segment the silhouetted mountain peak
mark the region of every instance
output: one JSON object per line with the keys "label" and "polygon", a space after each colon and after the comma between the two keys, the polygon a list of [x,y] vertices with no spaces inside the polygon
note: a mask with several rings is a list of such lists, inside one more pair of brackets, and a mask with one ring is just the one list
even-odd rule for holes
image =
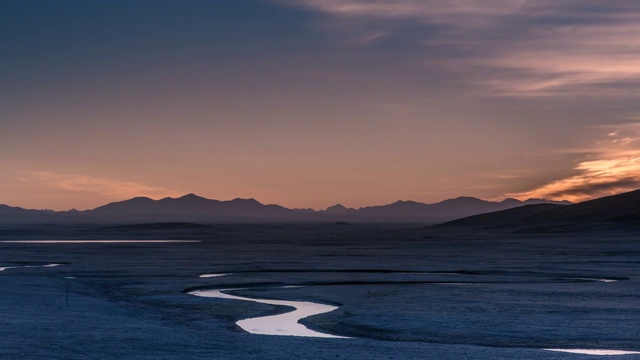
{"label": "silhouetted mountain peak", "polygon": [[348,208],[344,206],[341,204],[337,204],[327,208],[324,212],[330,214],[341,214],[345,213],[349,211],[355,211],[355,209]]}
{"label": "silhouetted mountain peak", "polygon": [[519,204],[523,204],[525,203],[517,199],[513,198],[506,198],[499,203],[504,204],[511,204],[515,205]]}
{"label": "silhouetted mountain peak", "polygon": [[0,204],[0,210],[9,211],[27,211],[26,209],[19,207],[14,207],[2,204]]}
{"label": "silhouetted mountain peak", "polygon": [[487,201],[483,200],[473,197],[465,196],[461,196],[456,198],[443,201],[440,203],[449,202],[468,203],[476,203],[485,202]]}
{"label": "silhouetted mountain peak", "polygon": [[452,200],[457,200],[461,201],[468,200],[472,201],[481,200],[475,197],[465,196],[460,196],[455,198]]}
{"label": "silhouetted mountain peak", "polygon": [[121,203],[124,202],[143,202],[156,201],[148,197],[140,196],[139,197],[135,197],[128,200],[121,201]]}
{"label": "silhouetted mountain peak", "polygon": [[529,198],[522,203],[527,204],[535,204],[548,203],[562,205],[569,205],[573,204],[572,202],[565,200],[557,201],[544,199],[534,198]]}
{"label": "silhouetted mountain peak", "polygon": [[140,211],[142,209],[147,209],[152,206],[156,203],[156,201],[147,197],[136,197],[126,200],[117,202],[113,202],[93,209],[93,211],[104,212],[119,212],[121,211],[126,212],[132,209],[136,209],[136,211]]}
{"label": "silhouetted mountain peak", "polygon": [[178,199],[189,200],[196,199],[200,200],[202,199],[206,200],[205,198],[197,195],[193,193],[189,193],[189,194],[183,196]]}
{"label": "silhouetted mountain peak", "polygon": [[399,200],[394,203],[390,205],[407,205],[424,204],[415,201],[407,200]]}
{"label": "silhouetted mountain peak", "polygon": [[246,199],[244,198],[236,198],[234,199],[229,201],[229,203],[237,204],[250,205],[264,205],[255,199],[251,198]]}
{"label": "silhouetted mountain peak", "polygon": [[338,203],[338,204],[328,207],[327,210],[331,209],[340,210],[346,210],[347,208],[343,205]]}
{"label": "silhouetted mountain peak", "polygon": [[209,202],[216,201],[214,200],[210,200],[200,196],[191,193],[178,198],[172,199],[171,197],[167,200],[159,200],[162,201],[174,201],[180,204],[203,204]]}

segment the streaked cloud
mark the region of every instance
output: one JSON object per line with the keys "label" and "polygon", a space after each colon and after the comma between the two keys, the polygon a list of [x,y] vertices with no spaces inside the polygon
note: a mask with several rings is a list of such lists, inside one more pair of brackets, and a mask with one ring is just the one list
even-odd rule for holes
{"label": "streaked cloud", "polygon": [[455,1],[403,0],[398,1],[392,0],[293,0],[284,2],[293,5],[301,6],[339,16],[382,18],[387,19],[410,18],[431,22],[463,24],[469,25],[482,23],[487,18],[516,12],[526,4],[527,0],[459,0]]}
{"label": "streaked cloud", "polygon": [[21,174],[20,178],[23,182],[36,183],[41,186],[48,186],[68,191],[89,193],[115,199],[125,199],[137,196],[146,196],[154,198],[158,198],[170,196],[177,196],[181,194],[175,191],[159,187],[151,186],[135,182],[82,175],[72,174],[61,174],[45,171],[26,171]]}
{"label": "streaked cloud", "polygon": [[[438,48],[438,59],[426,55],[425,61],[431,66],[438,65],[453,72],[462,72],[467,79],[480,89],[481,96],[547,97],[552,96],[573,96],[637,97],[640,92],[629,89],[640,89],[640,3],[616,1],[612,2],[568,0],[564,1],[538,0],[460,0],[454,1],[432,0],[292,0],[284,2],[335,16],[344,20],[355,19],[369,21],[369,26],[389,29],[385,22],[409,21],[437,27],[434,31],[424,31],[421,43],[428,48]],[[449,49],[451,56],[441,59],[443,49]],[[413,32],[411,36],[422,36]]]}
{"label": "streaked cloud", "polygon": [[522,199],[534,197],[558,200],[564,199],[577,202],[633,190],[640,188],[640,151],[637,147],[640,143],[640,126],[634,125],[628,125],[622,129],[609,132],[606,139],[595,143],[591,153],[574,167],[575,175],[556,180],[529,191],[508,195]]}
{"label": "streaked cloud", "polygon": [[633,190],[640,188],[640,151],[636,157],[587,161],[582,162],[574,169],[579,171],[579,175],[555,181],[528,192],[509,195],[520,199],[533,198],[541,198],[559,200],[566,200],[577,202]]}
{"label": "streaked cloud", "polygon": [[514,45],[492,58],[482,59],[486,66],[505,71],[502,75],[498,74],[498,78],[486,82],[501,90],[501,94],[554,96],[561,95],[581,96],[585,95],[604,96],[620,96],[637,97],[638,93],[629,91],[629,87],[640,87],[640,15],[632,19],[621,21],[614,24],[591,24],[565,25],[537,31],[519,45]]}
{"label": "streaked cloud", "polygon": [[365,35],[360,37],[356,39],[356,42],[365,45],[377,42],[377,41],[387,37],[391,34],[389,32],[381,31],[377,31]]}

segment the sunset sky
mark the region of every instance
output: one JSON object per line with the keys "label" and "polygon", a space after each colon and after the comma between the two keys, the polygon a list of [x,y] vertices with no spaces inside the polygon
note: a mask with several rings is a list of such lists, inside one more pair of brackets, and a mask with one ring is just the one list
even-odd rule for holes
{"label": "sunset sky", "polygon": [[339,202],[350,207],[384,204],[407,199],[429,203],[463,195],[498,200],[506,197],[581,200],[640,188],[640,1],[621,0],[205,0],[2,0],[0,8],[0,204],[30,208],[85,209],[136,196],[173,197],[190,193],[221,200],[243,197],[290,207],[323,208]]}

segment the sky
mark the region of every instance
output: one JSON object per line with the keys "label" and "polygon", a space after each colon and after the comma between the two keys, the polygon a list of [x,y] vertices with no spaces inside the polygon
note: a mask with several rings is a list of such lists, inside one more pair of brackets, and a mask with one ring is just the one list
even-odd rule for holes
{"label": "sky", "polygon": [[174,197],[190,193],[214,199],[252,198],[289,207],[321,209],[339,202],[353,208],[409,200],[431,203],[463,195],[498,201],[508,197],[580,201],[640,188],[640,2],[621,0],[124,0],[2,0],[0,10],[0,204],[39,209],[87,209],[137,196]]}

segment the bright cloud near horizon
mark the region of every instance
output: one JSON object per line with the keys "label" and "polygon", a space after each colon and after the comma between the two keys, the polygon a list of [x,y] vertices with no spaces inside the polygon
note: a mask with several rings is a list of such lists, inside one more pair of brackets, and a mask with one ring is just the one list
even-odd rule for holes
{"label": "bright cloud near horizon", "polygon": [[461,195],[489,199],[533,197],[579,201],[640,188],[640,3],[618,0],[228,0],[201,2],[170,0],[159,2],[118,0],[103,2],[75,0],[6,0],[0,6],[0,83],[0,204],[31,208],[84,209],[135,196],[164,197],[193,193],[215,199],[249,198],[290,207],[323,208],[339,202],[352,207],[390,203],[400,199],[433,202]]}
{"label": "bright cloud near horizon", "polygon": [[609,132],[605,139],[596,141],[588,148],[581,150],[585,155],[574,167],[575,174],[570,176],[558,179],[526,192],[511,195],[520,199],[529,198],[566,199],[573,202],[585,201],[593,198],[612,195],[626,191],[640,188],[640,124],[632,123],[618,126],[618,130]]}

